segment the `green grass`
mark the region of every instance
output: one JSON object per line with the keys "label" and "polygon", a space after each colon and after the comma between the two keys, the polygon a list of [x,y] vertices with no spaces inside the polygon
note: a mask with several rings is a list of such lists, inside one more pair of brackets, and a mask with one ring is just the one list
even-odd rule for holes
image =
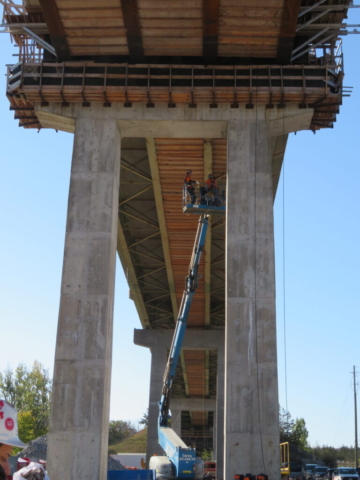
{"label": "green grass", "polygon": [[126,453],[142,453],[146,452],[147,440],[147,428],[146,428],[116,444],[109,446],[109,454]]}

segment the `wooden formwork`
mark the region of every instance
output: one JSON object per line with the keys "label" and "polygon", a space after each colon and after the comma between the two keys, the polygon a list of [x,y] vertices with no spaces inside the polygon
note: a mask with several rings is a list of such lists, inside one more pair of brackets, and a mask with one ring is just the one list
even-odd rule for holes
{"label": "wooden formwork", "polygon": [[[188,104],[190,108],[195,108],[199,104],[205,104],[214,109],[220,104],[226,104],[233,109],[244,103],[249,109],[257,105],[265,105],[269,108],[279,107],[283,108],[288,104],[297,104],[301,107],[315,107],[315,113],[311,128],[315,130],[333,125],[342,97],[342,75],[336,65],[286,66],[265,65],[261,66],[217,66],[211,67],[184,65],[154,65],[100,64],[92,62],[65,62],[60,64],[49,63],[35,64],[18,64],[8,69],[8,82],[7,93],[13,107],[18,107],[18,99],[30,107],[36,104],[60,103],[64,106],[74,103],[80,103],[85,107],[94,102],[109,106],[113,103],[121,103],[130,108],[135,103],[142,103],[151,108],[157,103],[166,103],[170,109],[179,104]],[[24,126],[39,128],[41,124],[33,122],[23,122]]]}

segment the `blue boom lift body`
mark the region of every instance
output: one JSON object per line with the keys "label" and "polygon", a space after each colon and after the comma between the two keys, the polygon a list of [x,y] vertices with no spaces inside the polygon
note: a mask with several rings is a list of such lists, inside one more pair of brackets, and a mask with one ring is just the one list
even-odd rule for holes
{"label": "blue boom lift body", "polygon": [[170,404],[170,399],[172,384],[175,375],[176,369],[182,346],[188,317],[193,296],[198,285],[198,270],[202,252],[204,248],[209,219],[209,215],[201,215],[199,222],[193,250],[181,304],[177,320],[169,356],[164,375],[163,385],[161,399],[159,403],[158,438],[159,443],[165,452],[173,467],[173,476],[177,479],[191,479],[195,478],[196,462],[196,453],[195,449],[188,447],[178,436],[171,427]]}

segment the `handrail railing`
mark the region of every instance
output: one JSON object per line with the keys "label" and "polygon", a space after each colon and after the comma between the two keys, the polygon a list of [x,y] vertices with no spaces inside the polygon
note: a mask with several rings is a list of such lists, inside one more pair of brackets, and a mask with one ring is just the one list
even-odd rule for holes
{"label": "handrail railing", "polygon": [[[101,90],[101,96],[92,101],[104,101],[104,94],[118,90],[125,95],[127,106],[130,105],[129,93],[137,94],[145,94],[147,103],[151,98],[151,103],[168,100],[171,105],[175,104],[177,94],[182,93],[187,96],[185,100],[177,99],[181,103],[194,103],[195,95],[197,103],[208,103],[208,98],[213,108],[219,103],[230,102],[233,108],[237,107],[239,101],[245,101],[250,108],[255,102],[268,102],[268,95],[272,96],[270,103],[277,97],[282,105],[286,100],[286,95],[290,95],[292,102],[294,94],[309,98],[309,94],[322,91],[322,94],[335,93],[340,85],[342,76],[337,74],[339,67],[338,63],[323,65],[300,65],[278,66],[274,65],[254,66],[213,66],[209,67],[188,65],[143,65],[111,64],[75,61],[60,63],[42,62],[40,67],[39,63],[24,63],[21,87],[29,91],[41,89],[54,92],[58,89],[64,95],[67,91],[76,94]],[[14,67],[10,67],[8,75],[13,76]],[[10,79],[9,84],[13,85],[15,79]],[[159,91],[162,97],[155,97]],[[142,97],[133,101],[143,101]],[[108,98],[107,103],[112,101]]]}
{"label": "handrail railing", "polygon": [[183,209],[191,205],[195,205],[197,207],[201,209],[205,209],[208,207],[226,207],[226,200],[225,191],[220,188],[216,187],[208,187],[205,183],[201,183],[196,185],[190,189],[185,185],[183,189]]}

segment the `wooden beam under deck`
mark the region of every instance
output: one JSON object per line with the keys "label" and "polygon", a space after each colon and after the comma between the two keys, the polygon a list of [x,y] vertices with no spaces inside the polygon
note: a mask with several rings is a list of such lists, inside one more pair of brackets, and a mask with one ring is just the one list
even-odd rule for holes
{"label": "wooden beam under deck", "polygon": [[219,21],[219,10],[220,0],[203,0],[203,58],[205,64],[215,64],[217,60],[218,52]]}
{"label": "wooden beam under deck", "polygon": [[292,53],[296,34],[296,28],[298,23],[298,19],[301,5],[301,0],[284,0],[284,6],[282,15],[280,35],[279,34],[276,62],[282,65],[290,63]]}
{"label": "wooden beam under deck", "polygon": [[171,259],[165,214],[162,193],[158,163],[157,159],[155,142],[153,138],[147,138],[146,142],[152,179],[159,225],[165,261],[170,293],[174,317],[174,322],[176,322],[178,313],[178,309],[175,288],[174,278]]}
{"label": "wooden beam under deck", "polygon": [[144,51],[141,30],[138,7],[137,0],[121,0],[121,4],[123,16],[124,24],[126,30],[126,34],[130,59],[131,61],[136,63],[144,61]]}
{"label": "wooden beam under deck", "polygon": [[68,43],[65,32],[59,13],[58,8],[56,4],[56,0],[39,0],[41,6],[42,12],[44,17],[49,31],[53,46],[54,47],[59,61],[69,60],[71,57],[70,49]]}

